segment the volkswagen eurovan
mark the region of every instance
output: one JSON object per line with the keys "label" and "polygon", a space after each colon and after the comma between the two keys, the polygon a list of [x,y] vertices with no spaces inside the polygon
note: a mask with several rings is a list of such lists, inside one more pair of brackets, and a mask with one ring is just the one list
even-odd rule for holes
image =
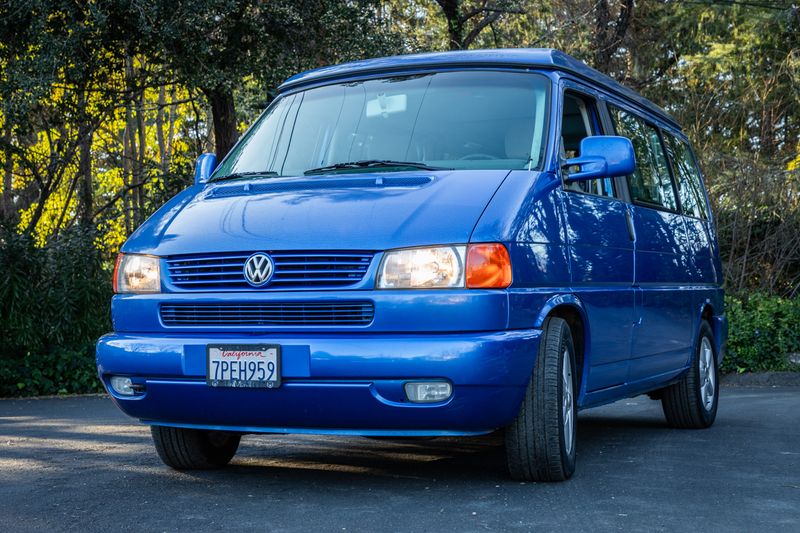
{"label": "volkswagen eurovan", "polygon": [[199,158],[193,185],[169,201],[138,229],[123,246],[114,274],[113,332],[98,340],[98,374],[119,409],[151,426],[156,450],[166,465],[180,469],[218,467],[231,461],[242,435],[252,433],[310,433],[391,437],[480,435],[504,429],[509,473],[519,480],[564,480],[576,467],[576,411],[645,393],[660,401],[669,426],[700,429],[713,424],[718,404],[718,368],[727,337],[719,253],[712,215],[697,160],[679,124],[658,106],[566,54],[545,48],[422,54],[360,61],[301,73],[283,83],[275,100],[220,163],[210,153]]}

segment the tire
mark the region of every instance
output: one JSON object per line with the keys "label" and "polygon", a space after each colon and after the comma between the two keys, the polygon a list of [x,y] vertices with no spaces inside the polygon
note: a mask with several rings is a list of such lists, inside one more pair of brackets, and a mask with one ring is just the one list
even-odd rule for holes
{"label": "tire", "polygon": [[710,325],[704,320],[701,325],[691,368],[680,381],[662,390],[661,403],[667,422],[672,428],[699,429],[710,427],[715,421],[718,405],[719,392],[718,365],[713,334]]}
{"label": "tire", "polygon": [[554,317],[546,319],[535,365],[518,415],[505,432],[505,444],[508,469],[511,477],[518,480],[541,481],[564,481],[574,473],[576,461],[576,409],[574,392],[577,388],[574,346],[569,326],[565,320]]}
{"label": "tire", "polygon": [[220,468],[228,464],[237,451],[240,441],[240,435],[226,432],[159,426],[151,426],[151,432],[156,450],[164,464],[177,470],[208,469]]}

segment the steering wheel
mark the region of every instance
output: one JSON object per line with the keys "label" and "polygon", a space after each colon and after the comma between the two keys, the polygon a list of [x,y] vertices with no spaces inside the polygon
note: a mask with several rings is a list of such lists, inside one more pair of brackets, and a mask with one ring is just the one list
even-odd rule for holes
{"label": "steering wheel", "polygon": [[477,152],[475,153],[468,154],[459,158],[459,160],[495,160],[500,158],[491,154]]}

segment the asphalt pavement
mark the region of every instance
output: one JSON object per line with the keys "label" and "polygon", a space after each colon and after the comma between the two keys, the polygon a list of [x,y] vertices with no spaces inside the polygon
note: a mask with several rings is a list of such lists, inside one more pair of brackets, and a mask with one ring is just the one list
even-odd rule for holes
{"label": "asphalt pavement", "polygon": [[640,397],[580,413],[578,428],[578,465],[576,474],[569,482],[553,484],[521,483],[510,480],[505,473],[500,434],[477,439],[448,438],[404,442],[317,436],[246,436],[230,467],[219,471],[180,473],[163,466],[151,445],[148,429],[120,413],[105,396],[0,401],[0,531],[359,531],[751,531],[800,531],[800,388],[723,388],[716,425],[706,430],[672,430],[665,426],[659,403]]}

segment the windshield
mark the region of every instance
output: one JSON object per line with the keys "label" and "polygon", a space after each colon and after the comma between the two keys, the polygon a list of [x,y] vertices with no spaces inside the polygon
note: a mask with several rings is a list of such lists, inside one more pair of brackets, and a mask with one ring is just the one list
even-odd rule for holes
{"label": "windshield", "polygon": [[[460,71],[376,79],[323,86],[284,96],[271,105],[215,172],[214,177],[257,172],[281,176],[294,176],[323,167],[369,161],[418,163],[432,167],[454,169],[538,169],[543,157],[549,81],[544,76],[530,73],[487,71]],[[358,166],[352,165],[335,171],[357,171]],[[371,170],[385,171],[390,165],[383,164],[381,168],[365,167]]]}

